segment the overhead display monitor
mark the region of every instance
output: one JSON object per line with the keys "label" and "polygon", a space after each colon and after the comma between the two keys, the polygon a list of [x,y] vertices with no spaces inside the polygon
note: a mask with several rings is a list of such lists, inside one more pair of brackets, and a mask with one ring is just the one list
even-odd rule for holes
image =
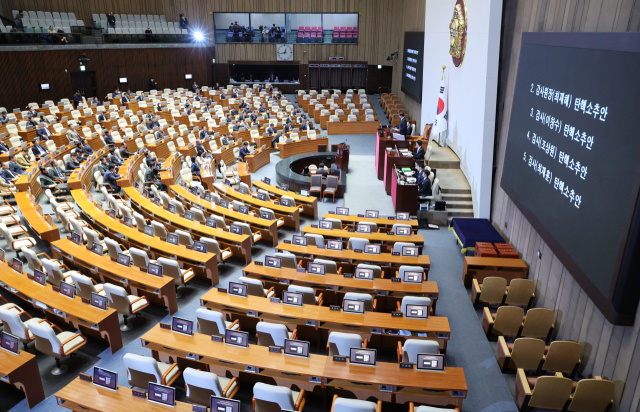
{"label": "overhead display monitor", "polygon": [[422,102],[422,87],[423,65],[424,43],[424,32],[405,32],[404,45],[401,55],[402,59],[402,75],[401,90],[420,103]]}
{"label": "overhead display monitor", "polygon": [[640,35],[636,33],[523,33],[502,175],[501,186],[549,247],[609,321],[621,325],[632,325],[640,292],[638,240],[639,218],[638,197],[640,185],[640,140],[637,135],[640,125],[640,82],[636,81],[640,68]]}

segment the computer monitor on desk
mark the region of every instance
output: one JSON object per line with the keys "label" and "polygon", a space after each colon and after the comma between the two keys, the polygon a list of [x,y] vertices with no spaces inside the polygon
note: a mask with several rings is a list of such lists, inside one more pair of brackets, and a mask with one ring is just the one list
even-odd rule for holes
{"label": "computer monitor on desk", "polygon": [[210,404],[210,412],[240,412],[240,401],[238,400],[229,399],[221,397],[213,396],[212,394]]}
{"label": "computer monitor on desk", "polygon": [[94,367],[94,372],[93,381],[94,385],[99,386],[116,392],[118,386],[117,373],[98,367]]}
{"label": "computer monitor on desk", "polygon": [[148,400],[155,403],[168,406],[175,406],[175,389],[171,387],[157,384],[149,382],[148,393]]}

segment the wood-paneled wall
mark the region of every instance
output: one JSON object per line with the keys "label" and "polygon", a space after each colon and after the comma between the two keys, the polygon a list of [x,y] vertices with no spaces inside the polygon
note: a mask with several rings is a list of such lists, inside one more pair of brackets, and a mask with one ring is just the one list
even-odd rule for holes
{"label": "wood-paneled wall", "polygon": [[[97,95],[102,99],[117,86],[119,77],[127,77],[129,84],[121,85],[120,89],[149,90],[149,81],[151,77],[155,78],[160,88],[190,87],[192,81],[184,80],[184,74],[192,74],[194,79],[200,84],[210,85],[212,77],[212,55],[210,49],[200,48],[178,48],[174,49],[111,49],[89,50],[85,53],[92,61],[86,64],[86,71],[95,71]],[[10,112],[12,108],[24,107],[31,102],[42,103],[46,100],[58,100],[65,97],[71,98],[73,92],[69,73],[79,71],[78,50],[59,51],[7,52],[0,53],[4,75],[0,79],[0,106],[6,107]],[[45,91],[39,90],[39,83],[49,83],[51,88]]]}
{"label": "wood-paneled wall", "polygon": [[[568,31],[575,32],[591,32],[638,31],[640,27],[640,0],[521,0],[517,1],[505,1],[501,57],[496,164],[492,210],[492,223],[515,247],[530,266],[529,277],[537,282],[537,306],[553,309],[557,313],[555,338],[579,341],[583,345],[582,372],[584,376],[598,375],[613,380],[617,387],[615,399],[618,411],[640,411],[640,313],[637,313],[634,327],[614,326],[607,321],[533,228],[499,186],[503,170],[504,158],[518,65],[522,32]],[[542,251],[542,258],[538,260],[537,251]]]}

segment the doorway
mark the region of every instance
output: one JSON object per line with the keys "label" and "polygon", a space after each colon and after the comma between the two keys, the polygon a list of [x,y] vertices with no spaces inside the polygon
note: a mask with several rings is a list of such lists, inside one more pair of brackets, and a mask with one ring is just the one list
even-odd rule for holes
{"label": "doorway", "polygon": [[71,72],[70,75],[71,77],[72,93],[74,93],[78,90],[80,90],[82,96],[89,100],[97,95],[95,83],[95,71],[81,71],[79,72]]}

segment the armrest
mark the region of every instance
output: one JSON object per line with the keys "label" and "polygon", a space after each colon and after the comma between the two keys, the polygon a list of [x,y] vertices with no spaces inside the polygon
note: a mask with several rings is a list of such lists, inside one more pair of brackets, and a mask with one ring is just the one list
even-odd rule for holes
{"label": "armrest", "polygon": [[493,327],[494,321],[488,307],[484,307],[483,310],[483,316],[482,323],[483,329],[486,335],[489,336]]}
{"label": "armrest", "polygon": [[55,200],[58,201],[58,199],[64,199],[66,202],[71,203],[71,202],[67,197],[63,196],[57,196],[56,195]]}
{"label": "armrest", "polygon": [[409,404],[409,412],[414,412],[414,404],[415,403],[411,402]]}
{"label": "armrest", "polygon": [[180,375],[180,373],[176,374],[172,380],[168,382],[167,383],[166,378],[171,371],[175,368],[178,368],[178,363],[173,363],[170,368],[165,371],[161,378],[162,385],[166,385],[170,386]]}
{"label": "armrest", "polygon": [[29,237],[25,238],[24,238],[13,240],[12,243],[12,249],[15,250],[16,250],[14,246],[15,242],[26,240],[30,240],[29,241],[31,244],[30,248],[31,247],[35,246],[37,244]]}
{"label": "armrest", "polygon": [[481,294],[481,286],[476,278],[474,278],[472,282],[472,293],[471,297],[472,303],[473,305],[477,305],[479,303],[479,299]]}
{"label": "armrest", "polygon": [[[239,389],[239,385],[237,382],[237,377],[233,377],[229,382],[225,388],[223,390],[222,395],[223,397],[231,399]],[[229,395],[229,391],[231,387],[235,382],[236,386],[236,387],[234,391],[230,394]]]}
{"label": "armrest", "polygon": [[0,295],[0,300],[6,302],[4,303],[8,303],[8,301],[4,297]]}
{"label": "armrest", "polygon": [[331,411],[329,412],[334,412],[334,405],[336,400],[339,396],[338,394],[334,394],[331,407]]}
{"label": "armrest", "polygon": [[316,301],[317,306],[322,306],[323,300],[323,293],[320,293],[317,298],[317,303]]}
{"label": "armrest", "polygon": [[19,316],[25,315],[26,316],[30,319],[32,319],[32,316],[28,313],[25,311],[21,311],[19,314]]}
{"label": "armrest", "polygon": [[[133,308],[133,304],[141,300],[146,300],[146,297],[142,296],[141,296],[129,303],[129,309],[130,313],[134,313]],[[137,310],[139,311],[143,309],[149,305],[149,303],[147,300],[147,305],[141,307]]]}
{"label": "armrest", "polygon": [[400,312],[401,310],[401,303],[400,301],[396,301],[396,308],[397,310],[395,311]]}
{"label": "armrest", "polygon": [[498,363],[500,367],[503,372],[508,369],[510,362],[511,358],[511,354],[509,349],[503,336],[499,336],[498,338],[497,351],[497,355],[496,355]]}
{"label": "armrest", "polygon": [[[70,355],[72,353],[78,349],[86,343],[87,341],[86,337],[84,337],[81,333],[77,333],[72,336],[66,340],[60,343],[60,353],[64,356]],[[65,344],[78,337],[82,338],[84,342],[81,344],[72,349],[68,352],[64,352],[63,347]]]}
{"label": "armrest", "polygon": [[342,275],[342,267],[339,267],[337,271],[338,273],[338,275]]}
{"label": "armrest", "polygon": [[240,329],[239,319],[237,319],[235,320],[229,325],[229,329],[231,329],[233,326],[238,325],[238,332]]}
{"label": "armrest", "polygon": [[190,273],[193,273],[193,269],[191,268],[189,268],[186,272],[182,273],[181,274],[181,280],[184,285],[185,282],[185,276]]}
{"label": "armrest", "polygon": [[373,311],[376,312],[377,310],[377,298],[374,298],[373,301]]}
{"label": "armrest", "polygon": [[268,293],[274,292],[275,294],[274,287],[272,287],[268,289],[265,293],[265,297],[266,297],[270,294]]}
{"label": "armrest", "polygon": [[291,338],[289,338],[293,340],[297,339],[297,329],[298,328],[294,329],[291,335]]}
{"label": "armrest", "polygon": [[302,264],[303,260],[301,258],[298,262],[297,267],[301,268],[303,267]]}
{"label": "armrest", "polygon": [[402,359],[403,352],[402,343],[403,342],[399,341],[397,343],[397,353],[398,363],[401,363]]}
{"label": "armrest", "polygon": [[51,257],[48,256],[46,252],[42,252],[40,253],[39,253],[35,256],[39,256],[43,255],[47,257],[47,259],[52,260]]}
{"label": "armrest", "polygon": [[379,400],[377,402],[377,412],[381,412],[382,402],[383,401]]}
{"label": "armrest", "polygon": [[305,389],[301,389],[301,390],[296,401],[295,408],[296,411],[300,412],[304,406],[306,402],[306,394]]}

